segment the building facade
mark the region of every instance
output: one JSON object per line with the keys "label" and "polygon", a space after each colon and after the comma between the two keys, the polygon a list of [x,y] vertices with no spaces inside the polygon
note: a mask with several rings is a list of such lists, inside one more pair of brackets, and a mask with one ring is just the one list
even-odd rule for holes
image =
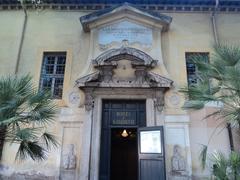
{"label": "building facade", "polygon": [[[25,162],[16,162],[15,157],[17,145],[5,143],[3,152],[0,172],[5,179],[63,179],[98,180],[138,179],[144,180],[165,179],[202,179],[211,175],[211,164],[203,171],[198,157],[201,149],[201,144],[207,144],[211,138],[210,151],[220,150],[225,153],[229,153],[230,145],[228,132],[224,125],[219,126],[214,118],[203,120],[205,116],[220,106],[215,103],[210,103],[201,111],[189,112],[182,109],[186,97],[177,91],[190,83],[196,83],[195,66],[188,61],[188,57],[201,54],[210,61],[214,43],[228,43],[235,44],[239,43],[240,15],[240,1],[184,1],[172,0],[160,2],[150,1],[128,1],[132,3],[103,1],[61,1],[56,0],[34,5],[30,3],[25,6],[25,14],[20,4],[14,1],[0,1],[0,75],[14,75],[21,76],[29,73],[33,76],[34,82],[39,89],[50,89],[54,100],[58,105],[60,110],[53,125],[48,130],[56,135],[60,143],[60,147],[51,151],[46,162],[34,162],[30,160]],[[239,149],[239,145],[235,142],[235,148]]]}

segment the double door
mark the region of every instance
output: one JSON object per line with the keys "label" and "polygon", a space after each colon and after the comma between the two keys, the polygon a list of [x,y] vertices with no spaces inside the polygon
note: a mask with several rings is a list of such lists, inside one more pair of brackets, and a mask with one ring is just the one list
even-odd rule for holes
{"label": "double door", "polygon": [[165,180],[164,144],[163,139],[163,127],[146,127],[146,105],[145,100],[105,100],[103,103],[102,116],[101,139],[100,162],[100,170],[99,179],[102,180]]}

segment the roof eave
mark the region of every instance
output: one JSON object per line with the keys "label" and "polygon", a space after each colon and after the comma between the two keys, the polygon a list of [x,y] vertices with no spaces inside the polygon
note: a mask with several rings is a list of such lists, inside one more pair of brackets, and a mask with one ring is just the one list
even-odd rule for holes
{"label": "roof eave", "polygon": [[172,17],[160,14],[160,13],[153,12],[137,8],[132,5],[128,3],[124,3],[123,5],[120,5],[113,7],[105,9],[80,17],[80,21],[85,32],[89,32],[90,30],[90,24],[94,23],[97,21],[107,17],[111,17],[114,13],[124,12],[125,14],[130,13],[128,14],[133,13],[140,16],[148,18],[151,21],[162,24],[163,28],[163,31],[166,31],[168,28],[172,20]]}

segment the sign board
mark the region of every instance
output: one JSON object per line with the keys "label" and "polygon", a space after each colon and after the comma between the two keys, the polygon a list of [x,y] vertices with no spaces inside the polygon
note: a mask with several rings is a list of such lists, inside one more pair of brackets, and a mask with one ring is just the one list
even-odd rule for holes
{"label": "sign board", "polygon": [[140,149],[141,153],[162,153],[161,134],[160,130],[152,130],[148,131],[141,131],[140,134]]}
{"label": "sign board", "polygon": [[138,147],[139,149],[138,153],[139,163],[139,176],[138,180],[166,180],[165,169],[164,146],[164,142],[163,127],[161,126],[155,126],[153,127],[146,127],[138,128],[138,139],[139,143]]}

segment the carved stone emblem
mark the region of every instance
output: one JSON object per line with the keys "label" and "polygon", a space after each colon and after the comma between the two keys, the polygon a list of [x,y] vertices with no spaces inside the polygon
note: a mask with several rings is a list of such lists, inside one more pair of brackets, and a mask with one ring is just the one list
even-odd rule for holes
{"label": "carved stone emblem", "polygon": [[80,104],[80,99],[81,101],[79,92],[71,92],[69,95],[69,101],[72,105],[76,105],[75,106]]}
{"label": "carved stone emblem", "polygon": [[76,156],[74,152],[74,146],[73,144],[69,144],[67,149],[67,153],[63,156],[63,168],[67,170],[75,169],[76,167]]}
{"label": "carved stone emblem", "polygon": [[181,147],[178,145],[174,145],[173,151],[173,155],[171,159],[172,173],[172,174],[181,175],[185,174],[186,170],[186,163],[184,158],[181,154]]}
{"label": "carved stone emblem", "polygon": [[169,100],[171,104],[175,106],[179,105],[180,101],[180,97],[176,94],[173,94],[173,95],[169,97]]}

